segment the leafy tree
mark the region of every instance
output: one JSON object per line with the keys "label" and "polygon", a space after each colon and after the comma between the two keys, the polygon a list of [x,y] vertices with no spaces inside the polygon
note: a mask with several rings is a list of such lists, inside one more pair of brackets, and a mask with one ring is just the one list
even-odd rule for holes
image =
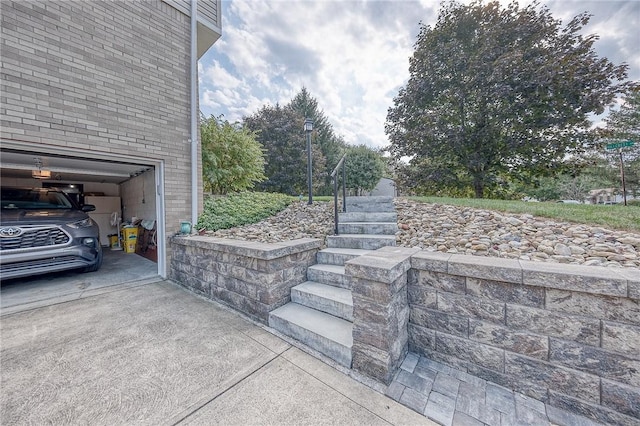
{"label": "leafy tree", "polygon": [[[634,147],[625,147],[622,152],[625,169],[625,174],[626,188],[632,195],[637,196],[640,194],[640,89],[636,89],[626,96],[622,105],[619,110],[611,112],[605,121],[607,125],[604,133],[603,146],[609,142],[618,142],[626,140],[630,140],[635,142]],[[619,177],[619,153],[615,151],[609,151],[608,153],[613,167],[618,168],[618,175]],[[618,177],[617,181],[621,181]]]}
{"label": "leafy tree", "polygon": [[612,111],[605,120],[608,132],[610,133],[611,137],[622,140],[630,140],[635,141],[636,145],[632,151],[637,151],[637,154],[640,155],[640,87],[635,90],[631,91],[628,95],[624,97],[621,107],[616,111]]}
{"label": "leafy tree", "polygon": [[385,163],[382,156],[379,152],[364,145],[361,145],[347,148],[346,169],[346,187],[354,189],[357,195],[361,195],[365,192],[373,190],[384,174],[385,167]]}
{"label": "leafy tree", "polygon": [[328,195],[332,193],[331,180],[330,174],[338,163],[346,148],[346,143],[334,134],[333,127],[319,107],[316,99],[311,96],[307,89],[304,86],[299,93],[292,99],[289,105],[303,117],[312,119],[314,123],[314,137],[311,143],[318,147],[325,159],[325,170],[323,171],[324,181],[317,189],[319,195]]}
{"label": "leafy tree", "polygon": [[560,180],[559,185],[563,198],[573,200],[584,202],[588,195],[589,190],[593,189],[593,182],[584,175],[574,177],[565,175],[564,179]]}
{"label": "leafy tree", "polygon": [[640,197],[640,156],[632,160],[625,162],[625,173],[626,189],[636,198]]}
{"label": "leafy tree", "polygon": [[232,124],[220,117],[212,116],[208,118],[201,115],[200,126],[202,149],[203,177],[205,190],[218,194],[223,194],[245,190],[253,187],[255,183],[264,180],[264,161],[262,147],[256,139],[256,134],[238,124]]}
{"label": "leafy tree", "polygon": [[545,175],[564,166],[568,154],[579,151],[589,136],[588,113],[601,113],[617,94],[628,90],[635,85],[626,81],[627,65],[614,65],[605,58],[598,58],[592,46],[598,37],[581,35],[590,15],[584,13],[576,16],[563,29],[561,21],[553,19],[548,9],[535,2],[521,9],[516,1],[503,8],[495,1],[486,4],[476,1],[467,6],[454,2],[442,5],[437,22],[433,27],[422,24],[410,63],[410,79],[394,99],[394,106],[389,109],[385,129],[390,139],[390,152],[397,157],[411,157],[410,164],[416,166],[412,179],[416,186],[436,185],[441,187],[472,188],[475,197],[483,197],[486,190],[500,185],[499,175],[508,176],[511,180]]}
{"label": "leafy tree", "polygon": [[[258,141],[264,146],[266,160],[265,173],[268,179],[257,186],[261,189],[270,192],[278,192],[293,195],[307,193],[307,160],[305,136],[303,129],[304,117],[289,106],[275,106],[265,106],[254,114],[243,118],[245,126],[256,133]],[[313,179],[312,183],[314,187],[320,187],[324,181],[325,164],[323,155],[315,145],[312,150]]]}
{"label": "leafy tree", "polygon": [[587,200],[589,191],[596,189],[609,188],[617,186],[615,168],[612,168],[605,159],[596,157],[588,158],[589,164],[576,169],[570,173],[566,173],[538,178],[533,182],[523,187],[519,188],[522,193],[535,198],[541,201],[546,201],[562,199],[573,199],[583,201]]}
{"label": "leafy tree", "polygon": [[523,193],[528,196],[534,198],[539,201],[544,201],[557,200],[563,198],[556,177],[550,177],[546,176],[538,179],[534,184],[526,185],[522,190]]}

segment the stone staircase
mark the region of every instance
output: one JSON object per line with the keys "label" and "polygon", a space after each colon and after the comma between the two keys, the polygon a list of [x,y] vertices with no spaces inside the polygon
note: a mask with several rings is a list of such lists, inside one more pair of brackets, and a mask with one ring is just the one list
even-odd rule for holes
{"label": "stone staircase", "polygon": [[327,236],[327,248],[318,252],[315,265],[310,266],[307,271],[307,281],[291,289],[291,302],[269,313],[269,326],[288,336],[325,355],[346,367],[351,367],[351,356],[353,320],[353,306],[350,279],[345,273],[345,262],[379,248],[386,246],[395,246],[395,234],[397,230],[397,217],[392,197],[348,197],[346,203],[348,212],[339,214],[338,235]]}

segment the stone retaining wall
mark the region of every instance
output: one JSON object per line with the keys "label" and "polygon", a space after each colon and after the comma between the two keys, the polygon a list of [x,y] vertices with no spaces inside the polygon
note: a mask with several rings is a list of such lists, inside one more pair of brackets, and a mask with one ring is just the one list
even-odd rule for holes
{"label": "stone retaining wall", "polygon": [[408,329],[410,350],[556,406],[610,424],[637,424],[640,417],[640,272],[636,269],[588,267],[481,257],[422,252],[412,256],[407,285],[410,314]]}
{"label": "stone retaining wall", "polygon": [[370,254],[345,262],[345,273],[351,277],[354,317],[353,329],[352,368],[387,384],[391,381],[407,353],[408,347],[408,335],[409,309],[407,293],[408,272],[411,266],[410,256],[420,250],[398,247],[384,247]]}
{"label": "stone retaining wall", "polygon": [[[384,383],[392,380],[408,350],[420,354],[553,405],[608,424],[637,425],[640,417],[640,272],[633,268],[602,268],[440,253],[400,247],[385,247],[345,263],[345,270],[351,281],[354,306],[352,368]],[[308,266],[314,264],[322,240],[306,239],[270,244],[201,237],[176,237],[171,240],[173,254],[169,277],[193,291],[222,302],[266,324],[269,312],[289,301],[291,287],[304,282]]]}
{"label": "stone retaining wall", "polygon": [[195,292],[212,299],[220,301],[239,311],[244,313],[265,324],[268,324],[268,313],[290,301],[290,289],[306,280],[306,271],[309,266],[316,263],[316,254],[323,242],[318,239],[303,239],[270,244],[192,236],[190,237],[175,237],[170,241],[173,252],[170,268],[170,278]]}

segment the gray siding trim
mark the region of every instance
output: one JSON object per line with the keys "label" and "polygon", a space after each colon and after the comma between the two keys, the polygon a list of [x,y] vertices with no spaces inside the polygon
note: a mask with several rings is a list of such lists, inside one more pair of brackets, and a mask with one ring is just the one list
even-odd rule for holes
{"label": "gray siding trim", "polygon": [[218,27],[220,22],[218,15],[220,8],[220,0],[202,0],[198,2],[198,13],[199,17],[203,17]]}
{"label": "gray siding trim", "polygon": [[[219,33],[222,25],[221,18],[221,0],[198,0],[198,21],[209,28]],[[162,0],[184,14],[190,17],[190,0]]]}
{"label": "gray siding trim", "polygon": [[175,8],[184,14],[188,16],[190,16],[190,11],[189,0],[161,0]]}
{"label": "gray siding trim", "polygon": [[[198,58],[202,57],[206,52],[218,39],[221,35],[221,9],[221,0],[198,0],[198,32],[197,36],[198,40]],[[190,7],[190,0],[161,0],[190,18],[191,14]]]}

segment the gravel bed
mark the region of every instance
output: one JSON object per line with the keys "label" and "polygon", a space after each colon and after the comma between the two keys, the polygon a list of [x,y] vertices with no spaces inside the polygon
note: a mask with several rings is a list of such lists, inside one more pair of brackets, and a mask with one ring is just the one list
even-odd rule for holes
{"label": "gravel bed", "polygon": [[[416,247],[429,251],[434,251],[537,261],[616,267],[640,267],[640,233],[605,229],[601,227],[557,221],[525,214],[514,214],[464,207],[435,204],[418,203],[408,199],[398,198],[395,202],[398,215],[398,230],[396,240],[399,246]],[[310,206],[305,202],[295,202],[278,214],[256,224],[204,233],[211,236],[271,243],[309,237],[323,239],[327,235],[333,235],[333,203],[318,202]]]}

